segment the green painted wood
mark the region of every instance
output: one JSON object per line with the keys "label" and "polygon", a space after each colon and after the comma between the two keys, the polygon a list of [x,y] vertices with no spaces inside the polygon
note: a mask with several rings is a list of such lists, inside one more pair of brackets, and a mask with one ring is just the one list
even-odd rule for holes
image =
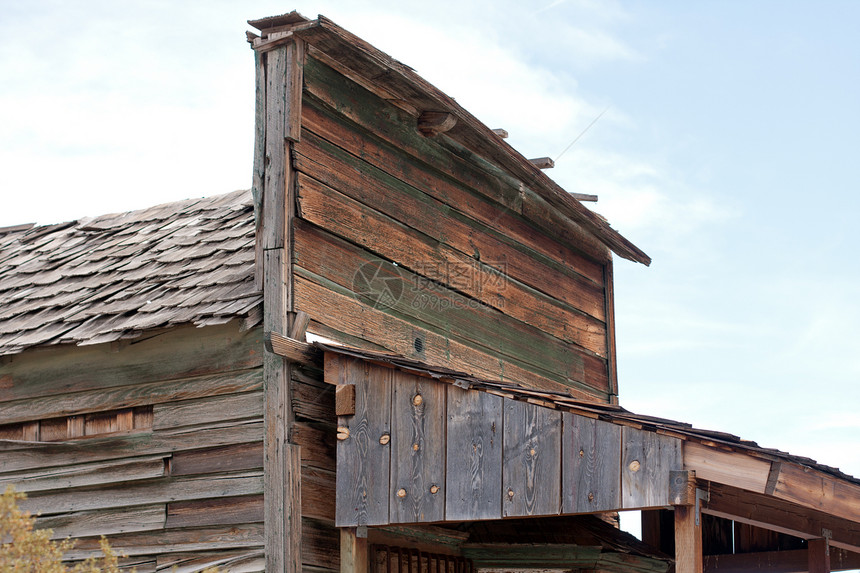
{"label": "green painted wood", "polygon": [[[483,378],[515,382],[534,388],[565,392],[584,397],[590,395],[568,387],[560,381],[541,376],[520,367],[516,364],[477,350],[456,340],[414,324],[388,313],[371,311],[370,307],[357,300],[354,293],[332,282],[309,273],[297,266],[295,281],[296,300],[298,305],[317,318],[318,322],[327,326],[326,336],[333,340],[345,343],[360,337],[378,340],[385,345],[385,350],[433,364],[442,365]],[[422,339],[420,352],[416,350],[415,338]],[[381,332],[389,333],[385,338],[376,335]],[[341,338],[340,331],[347,335]]]}
{"label": "green painted wood", "polygon": [[[478,220],[461,210],[470,208],[476,199],[454,194],[433,192],[441,182],[435,180],[422,191],[413,187],[415,179],[395,177],[367,162],[364,154],[361,158],[308,131],[303,143],[297,146],[294,156],[297,169],[367,205],[388,215],[469,256],[478,252],[484,261],[509,261],[507,272],[521,281],[602,321],[605,317],[603,284],[575,273],[564,260],[566,250],[560,245],[543,245],[543,236],[527,241],[536,248],[526,246],[514,239],[505,224],[515,224],[510,221],[499,221],[509,215],[499,204],[487,204],[482,210],[487,212]],[[408,157],[393,155],[386,158],[396,166],[409,165]],[[462,239],[471,233],[474,237],[472,245]],[[350,129],[334,124],[336,119],[332,117],[333,129]],[[367,136],[360,139],[363,144]]]}
{"label": "green painted wood", "polygon": [[[336,523],[338,527],[387,524],[389,520],[389,489],[391,450],[391,425],[392,369],[377,367],[365,362],[343,357],[337,366],[345,370],[337,374],[337,379],[344,379],[356,385],[356,400],[355,415],[339,417],[338,426],[348,430],[348,438],[339,440],[337,448],[337,482]],[[384,436],[388,436],[387,440],[380,440]]]}
{"label": "green painted wood", "polygon": [[573,414],[568,412],[563,412],[563,425],[562,464],[563,468],[562,485],[563,512],[567,514],[576,513],[590,513],[604,511],[617,510],[621,508],[621,426]]}
{"label": "green painted wood", "polygon": [[669,505],[669,477],[671,471],[683,470],[683,465],[680,439],[662,435],[649,431],[641,430],[624,426],[622,430],[622,463],[621,467],[622,485],[622,507],[628,509],[663,507]]}
{"label": "green painted wood", "polygon": [[[600,268],[590,269],[586,258],[602,261],[608,257],[608,250],[585,232],[573,232],[571,222],[553,226],[551,214],[557,210],[551,207],[532,190],[502,169],[476,155],[472,151],[445,138],[426,138],[416,130],[414,117],[357,85],[317,60],[309,58],[305,66],[306,89],[303,108],[307,108],[315,98],[375,135],[377,141],[384,141],[439,173],[447,180],[454,179],[467,188],[501,204],[512,214],[522,214],[528,206],[534,223],[529,223],[550,237],[565,240],[570,250],[583,252],[582,265],[573,265],[582,273],[593,277],[596,282],[600,282]],[[303,116],[303,124],[309,124],[308,120]],[[372,157],[370,153],[355,153]]]}
{"label": "green painted wood", "polygon": [[[581,288],[564,277],[536,264],[529,257],[519,256],[503,245],[491,244],[494,240],[484,232],[453,220],[443,212],[418,204],[409,206],[413,213],[420,213],[425,220],[423,225],[407,213],[396,213],[391,217],[377,210],[395,211],[386,207],[395,204],[402,193],[392,192],[388,198],[378,184],[345,182],[337,185],[338,193],[314,179],[299,175],[299,208],[303,218],[371,251],[377,255],[460,293],[567,342],[572,342],[596,356],[606,357],[606,325],[599,319],[588,315],[579,308],[587,307],[589,311],[602,317],[605,310],[602,289]],[[537,289],[548,291],[564,290],[567,299],[575,302],[576,307],[553,298]],[[374,209],[348,196],[371,196]],[[346,172],[333,165],[326,165],[329,171]]]}
{"label": "green painted wood", "polygon": [[514,400],[504,400],[503,436],[502,511],[504,517],[550,515],[561,513],[561,441],[562,425],[561,412]]}
{"label": "green painted wood", "polygon": [[[295,235],[296,274],[316,281],[328,287],[333,283],[375,311],[393,315],[422,328],[426,328],[490,354],[499,356],[546,378],[555,378],[564,385],[585,388],[584,357],[574,352],[569,345],[541,331],[513,319],[494,309],[483,306],[443,286],[432,283],[425,278],[374,256],[361,248],[308,225],[302,225]],[[368,333],[372,341],[379,342],[390,334],[383,331]],[[373,277],[373,282],[368,282],[367,277]]]}
{"label": "green painted wood", "polygon": [[158,332],[129,344],[102,344],[78,347],[61,347],[23,352],[10,362],[0,365],[0,402],[52,396],[160,381],[174,380],[259,367],[262,363],[262,329],[239,332],[240,321],[235,321],[222,325],[202,328],[180,327]]}
{"label": "green painted wood", "polygon": [[452,386],[448,388],[447,400],[446,503],[445,516],[447,520],[461,520],[498,519],[502,516],[502,493],[501,488],[503,437],[503,398],[483,392],[469,391]]}
{"label": "green painted wood", "polygon": [[421,377],[393,370],[393,386],[391,432],[390,517],[390,523],[412,523],[440,521],[444,519],[445,499],[445,454],[446,434],[445,429],[446,385]]}

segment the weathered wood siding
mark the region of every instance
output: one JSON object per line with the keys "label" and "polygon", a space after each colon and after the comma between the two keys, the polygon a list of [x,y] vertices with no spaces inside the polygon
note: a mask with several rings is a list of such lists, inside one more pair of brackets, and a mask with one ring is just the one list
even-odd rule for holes
{"label": "weathered wood siding", "polygon": [[[39,515],[37,526],[54,529],[54,538],[70,536],[79,540],[69,559],[81,559],[97,551],[99,535],[106,535],[141,573],[163,567],[219,565],[224,570],[263,571],[263,349],[261,329],[241,332],[236,322],[219,327],[173,329],[120,344],[40,349],[4,358],[0,368],[0,489],[11,483],[29,496],[21,506]],[[339,537],[334,527],[335,456],[333,387],[323,383],[321,371],[293,369],[294,442],[301,445],[303,565],[319,570],[337,570]]]}
{"label": "weathered wood siding", "polygon": [[417,118],[369,91],[311,56],[305,62],[301,141],[293,143],[292,163],[297,175],[297,217],[294,229],[294,292],[296,308],[311,314],[311,331],[353,345],[391,350],[396,353],[490,378],[520,382],[533,387],[564,389],[581,398],[608,401],[616,392],[610,377],[612,345],[606,279],[610,261],[608,250],[587,234],[558,233],[552,210],[537,195],[497,167],[443,136],[424,137],[416,128]]}
{"label": "weathered wood siding", "polygon": [[681,440],[568,412],[477,390],[468,390],[421,375],[331,352],[326,353],[326,381],[343,386],[354,385],[355,411],[338,416],[337,473],[337,525],[345,527],[544,516],[662,507],[669,504],[669,472],[682,468]]}

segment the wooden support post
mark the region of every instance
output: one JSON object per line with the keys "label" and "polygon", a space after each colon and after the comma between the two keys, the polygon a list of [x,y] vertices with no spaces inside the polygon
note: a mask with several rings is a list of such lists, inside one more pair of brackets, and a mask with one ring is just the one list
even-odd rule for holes
{"label": "wooden support post", "polygon": [[831,569],[829,541],[827,537],[808,540],[808,573],[830,573]]}
{"label": "wooden support post", "polygon": [[341,567],[340,569],[341,573],[367,573],[369,561],[367,537],[358,537],[357,532],[357,528],[351,527],[346,528],[341,528],[341,552],[340,559]]}
{"label": "wooden support post", "polygon": [[670,471],[669,495],[670,501],[674,506],[675,524],[675,573],[703,573],[701,510],[698,501],[698,493],[696,488],[694,471]]}
{"label": "wooden support post", "polygon": [[697,526],[696,521],[696,506],[675,506],[674,510],[675,516],[675,573],[703,573],[701,520]]}
{"label": "wooden support post", "polygon": [[[282,335],[291,334],[291,318],[293,309],[292,234],[296,193],[295,178],[290,159],[290,142],[298,139],[300,132],[302,71],[304,49],[301,40],[293,40],[265,52],[257,51],[257,140],[255,145],[254,198],[258,212],[257,239],[258,252],[257,265],[262,264],[262,282],[264,298],[263,322],[265,331]],[[292,367],[289,361],[273,352],[269,344],[263,362],[264,398],[264,505],[266,571],[281,573],[298,573],[302,570],[301,549],[301,477],[299,448],[289,443],[289,432],[294,418],[290,385]],[[295,334],[303,336],[304,325],[299,321]]]}

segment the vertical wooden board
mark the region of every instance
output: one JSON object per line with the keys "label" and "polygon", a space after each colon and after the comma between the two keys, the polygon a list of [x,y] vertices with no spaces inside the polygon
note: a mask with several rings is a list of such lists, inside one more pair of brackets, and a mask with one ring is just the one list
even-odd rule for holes
{"label": "vertical wooden board", "polygon": [[563,416],[562,477],[562,496],[564,513],[586,513],[621,509],[621,427],[613,424],[565,412]]}
{"label": "vertical wooden board", "polygon": [[701,520],[697,523],[696,506],[676,506],[674,510],[675,522],[675,573],[702,573],[703,569],[702,540]]}
{"label": "vertical wooden board", "polygon": [[503,448],[502,497],[503,517],[515,516],[550,515],[559,514],[561,507],[561,440],[562,426],[561,413],[551,409],[513,400],[505,400],[504,405],[504,419],[503,426],[504,444]]}
{"label": "vertical wooden board", "polygon": [[629,427],[622,427],[622,508],[633,509],[660,507],[669,505],[669,471],[683,469],[681,450],[681,443],[679,439]]}
{"label": "vertical wooden board", "polygon": [[501,515],[501,494],[503,419],[503,398],[482,392],[464,390],[452,385],[447,392],[447,450],[446,454],[445,515],[447,520],[499,519]]}
{"label": "vertical wooden board", "polygon": [[373,365],[357,360],[343,360],[344,367],[350,370],[346,377],[356,384],[356,412],[354,416],[339,418],[339,427],[349,429],[348,438],[338,441],[337,454],[337,487],[336,526],[382,525],[388,523],[389,515],[390,437],[391,433],[391,381],[393,370]]}
{"label": "vertical wooden board", "polygon": [[390,523],[408,523],[438,521],[444,519],[444,493],[442,489],[445,479],[444,469],[446,385],[433,380],[393,370],[393,395],[391,427],[391,452]]}

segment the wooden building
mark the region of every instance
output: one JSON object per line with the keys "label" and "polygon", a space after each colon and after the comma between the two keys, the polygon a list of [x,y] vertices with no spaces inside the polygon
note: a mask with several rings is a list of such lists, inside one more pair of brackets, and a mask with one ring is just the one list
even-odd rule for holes
{"label": "wooden building", "polygon": [[[641,571],[820,571],[860,566],[860,482],[838,471],[725,434],[628,412],[618,405],[613,318],[612,257],[649,264],[651,259],[580,202],[591,197],[570,195],[490,129],[407,67],[325,19],[289,14],[250,22],[260,33],[249,34],[257,69],[256,147],[251,191],[50,226],[0,229],[0,482],[27,492],[39,525],[80,540],[68,559],[90,556],[104,533],[138,571],[197,571],[213,564],[230,571],[453,573],[526,570]],[[643,543],[612,526],[614,512],[643,509]],[[307,332],[329,342],[308,343]]]}

